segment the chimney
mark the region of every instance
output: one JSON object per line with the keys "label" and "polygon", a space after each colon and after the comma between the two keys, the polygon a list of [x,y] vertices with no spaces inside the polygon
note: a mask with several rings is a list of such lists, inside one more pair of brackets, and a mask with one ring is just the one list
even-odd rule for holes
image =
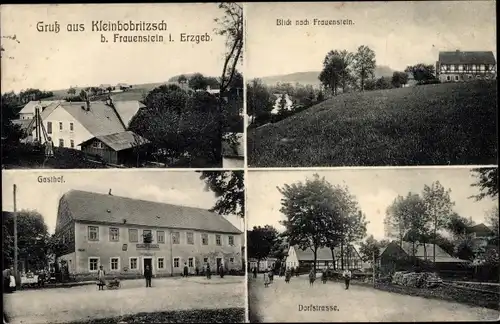
{"label": "chimney", "polygon": [[112,189],[109,189],[108,195],[112,195]]}

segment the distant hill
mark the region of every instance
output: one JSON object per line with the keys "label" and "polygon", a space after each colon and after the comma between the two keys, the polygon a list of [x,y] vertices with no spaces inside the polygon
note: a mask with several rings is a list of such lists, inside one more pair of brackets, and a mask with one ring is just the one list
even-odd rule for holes
{"label": "distant hill", "polygon": [[[314,87],[320,87],[321,83],[318,78],[321,71],[308,71],[306,72],[298,72],[289,74],[270,76],[260,78],[265,85],[272,86],[278,83],[289,83],[293,84],[298,83],[304,85],[311,85]],[[375,69],[375,78],[388,77],[393,75],[394,70],[387,66],[377,66]]]}
{"label": "distant hill", "polygon": [[[177,82],[179,77],[182,75],[183,75],[188,79],[196,73],[189,73],[185,74],[181,74],[174,76],[169,79],[168,78],[168,82]],[[214,76],[203,75],[206,77],[212,77]],[[219,77],[215,77],[213,78],[219,79]]]}

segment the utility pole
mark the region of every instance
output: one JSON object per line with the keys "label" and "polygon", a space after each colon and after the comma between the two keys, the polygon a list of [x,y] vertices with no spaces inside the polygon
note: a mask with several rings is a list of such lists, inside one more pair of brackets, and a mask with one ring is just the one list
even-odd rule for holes
{"label": "utility pole", "polygon": [[13,196],[14,226],[14,270],[15,276],[17,276],[18,264],[18,245],[17,224],[17,216],[16,199],[16,195],[17,187],[15,183],[13,186]]}

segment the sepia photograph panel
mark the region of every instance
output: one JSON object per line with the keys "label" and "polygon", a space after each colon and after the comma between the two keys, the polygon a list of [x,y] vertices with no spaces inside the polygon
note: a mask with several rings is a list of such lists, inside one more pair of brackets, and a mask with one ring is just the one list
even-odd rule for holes
{"label": "sepia photograph panel", "polygon": [[500,299],[498,239],[498,168],[442,168],[384,168],[323,170],[249,171],[247,177],[247,257],[249,322],[401,322],[450,321],[498,321]]}
{"label": "sepia photograph panel", "polygon": [[246,322],[246,304],[244,214],[244,180],[242,171],[184,171],[94,170],[89,172],[81,171],[47,171],[43,174],[32,171],[3,171],[2,177],[3,275],[4,323],[153,323]]}
{"label": "sepia photograph panel", "polygon": [[247,85],[247,113],[249,117],[247,148],[249,167],[402,166],[431,165],[492,165],[497,163],[497,141],[496,20],[495,1],[390,1],[386,2],[279,3],[252,3],[247,5],[245,13],[248,27],[245,81]]}
{"label": "sepia photograph panel", "polygon": [[16,5],[2,6],[1,16],[2,114],[2,167],[10,169],[33,169],[137,168],[243,168],[243,132],[244,128],[242,59],[243,53],[243,11],[241,3],[200,4],[154,4]]}

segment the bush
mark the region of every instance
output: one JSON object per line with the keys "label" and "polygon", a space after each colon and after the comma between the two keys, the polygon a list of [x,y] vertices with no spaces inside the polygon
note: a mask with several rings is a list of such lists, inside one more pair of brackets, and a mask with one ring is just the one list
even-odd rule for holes
{"label": "bush", "polygon": [[442,82],[438,79],[429,79],[431,80],[426,80],[420,81],[416,84],[418,85],[422,85],[435,84],[439,84]]}

